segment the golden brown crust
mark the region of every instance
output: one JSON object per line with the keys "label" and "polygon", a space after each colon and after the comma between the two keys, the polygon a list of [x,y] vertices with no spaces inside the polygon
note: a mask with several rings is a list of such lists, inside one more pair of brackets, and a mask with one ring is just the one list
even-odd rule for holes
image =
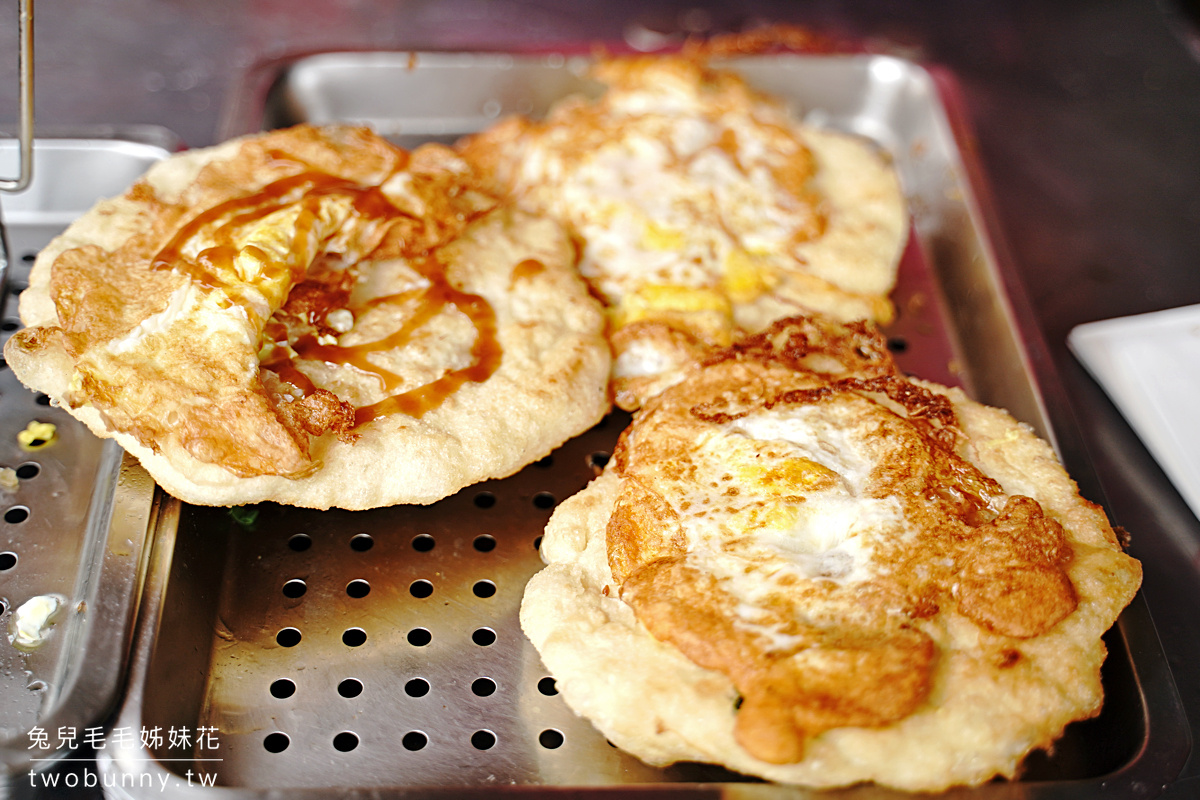
{"label": "golden brown crust", "polygon": [[865,318],[887,323],[893,314],[888,297],[907,230],[903,199],[892,170],[862,141],[797,125],[781,102],[753,89],[733,71],[714,68],[696,54],[679,56],[635,56],[601,59],[592,70],[607,90],[596,102],[570,97],[554,107],[544,122],[512,118],[460,143],[460,151],[481,168],[491,190],[516,197],[525,207],[563,219],[583,244],[582,272],[609,305],[614,330],[643,321],[664,323],[710,345],[728,346],[736,329],[758,331],[780,317],[817,312],[846,321]]}
{"label": "golden brown crust", "polygon": [[729,347],[714,347],[687,333],[662,322],[637,322],[619,329],[610,335],[615,357],[613,387],[617,405],[626,410],[634,410],[660,392],[683,379],[690,370],[728,360],[747,360],[778,363],[791,369],[833,379],[853,376],[871,378],[896,374],[897,368],[885,341],[871,323],[863,321],[843,323],[821,316],[783,318],[772,323],[759,333],[739,336]]}
{"label": "golden brown crust", "polygon": [[686,541],[676,513],[659,494],[649,489],[635,476],[624,482],[607,526],[608,558],[610,569],[619,586],[642,567],[660,560],[682,556],[686,551]]}
{"label": "golden brown crust", "polygon": [[[482,190],[470,166],[447,147],[429,144],[409,154],[364,128],[299,126],[178,155],[158,165],[125,195],[97,205],[39,255],[20,305],[27,328],[13,337],[6,350],[19,377],[56,398],[100,435],[115,436],[171,491],[197,503],[233,503],[272,499],[306,505],[365,507],[404,501],[431,502],[475,480],[509,473],[595,421],[606,406],[603,371],[609,360],[596,305],[572,270],[573,247],[560,227],[512,210]],[[335,478],[325,466],[362,464],[372,475],[394,462],[387,449],[417,447],[422,437],[438,444],[414,481],[382,473],[371,488],[352,486],[362,469]],[[477,426],[472,419],[500,408],[517,413],[521,435],[511,438],[502,421]],[[519,293],[513,290],[513,271],[534,261],[543,269],[526,269]]]}
{"label": "golden brown crust", "polygon": [[316,437],[331,431],[344,441],[352,443],[357,437],[353,432],[355,424],[355,410],[351,404],[341,400],[333,393],[325,389],[316,389],[312,392],[298,399],[290,398],[285,402],[280,395],[274,396],[276,413],[289,430],[303,433]]}
{"label": "golden brown crust", "polygon": [[[177,199],[164,199],[144,180],[128,193],[123,213],[144,221],[143,229],[110,251],[91,245],[64,250],[51,265],[49,289],[67,349],[76,362],[78,388],[65,398],[72,405],[92,404],[114,426],[156,451],[170,438],[197,460],[221,464],[238,476],[304,474],[313,467],[308,455],[309,426],[294,423],[297,413],[277,414],[257,375],[252,323],[231,349],[212,347],[204,313],[189,316],[149,336],[161,338],[152,362],[142,347],[121,342],[146,322],[170,309],[171,298],[194,288],[220,307],[240,306],[260,327],[286,300],[295,280],[265,272],[275,266],[268,257],[260,278],[244,278],[235,263],[223,269],[195,247],[241,246],[243,254],[258,245],[233,240],[255,235],[248,225],[234,225],[235,216],[284,210],[285,189],[270,189],[308,174],[361,186],[375,185],[408,165],[417,177],[430,170],[428,202],[445,203],[446,171],[427,156],[409,162],[409,155],[362,128],[318,129],[304,126],[243,141],[233,156],[206,163]],[[388,226],[398,229],[386,238],[409,245],[394,256],[412,256],[450,238],[472,218],[496,203],[464,186],[452,195],[463,200],[436,211],[451,220],[450,225],[382,210],[384,225],[344,227],[353,243],[326,244],[351,255],[370,253]],[[284,254],[278,267],[304,273],[311,263],[290,264]],[[33,358],[25,329],[13,345]],[[178,401],[189,397],[207,398],[202,406]],[[295,224],[321,225],[319,209],[313,221]],[[333,239],[338,231],[324,230],[323,236]],[[310,245],[297,241],[301,253]]]}
{"label": "golden brown crust", "polygon": [[847,726],[877,727],[910,714],[929,693],[935,648],[927,635],[898,624],[882,631],[872,627],[806,625],[788,617],[784,608],[759,618],[780,626],[797,644],[794,653],[780,653],[734,623],[736,599],[722,590],[714,576],[690,566],[682,555],[651,559],[621,584],[621,599],[628,603],[652,635],[673,645],[699,666],[728,674],[741,697],[735,731],[739,744],[755,757],[776,764],[794,763],[803,757],[805,740],[828,729]]}
{"label": "golden brown crust", "polygon": [[737,33],[721,34],[705,39],[692,39],[685,43],[683,54],[692,57],[728,57],[780,51],[790,51],[808,53],[827,51],[836,48],[836,42],[828,37],[803,26],[786,23],[773,23]]}
{"label": "golden brown crust", "polygon": [[[1092,716],[1099,707],[1100,635],[1136,590],[1141,570],[1118,548],[1104,516],[1080,497],[1044,445],[999,412],[971,403],[955,391],[902,378],[866,356],[867,375],[833,377],[798,368],[808,355],[786,345],[797,338],[780,334],[711,356],[640,409],[601,479],[554,515],[542,545],[550,567],[530,583],[521,620],[573,705],[598,723],[606,734],[651,761],[705,758],[768,777],[826,786],[871,779],[906,788],[934,789],[1011,773],[1028,749],[1048,746],[1068,721]],[[587,640],[628,641],[647,671],[646,680],[671,696],[604,690],[580,673],[584,661],[607,659],[568,632],[578,618],[558,602],[558,621],[543,616],[541,597],[551,587],[592,616]],[[621,717],[641,704],[662,719],[657,734]],[[870,354],[883,343],[865,341],[843,353]],[[662,689],[677,670],[679,691]],[[729,683],[704,688],[714,673]]]}

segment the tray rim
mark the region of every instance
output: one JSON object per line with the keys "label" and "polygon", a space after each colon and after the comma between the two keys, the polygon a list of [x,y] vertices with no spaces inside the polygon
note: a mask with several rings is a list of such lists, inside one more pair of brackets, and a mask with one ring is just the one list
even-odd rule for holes
{"label": "tray rim", "polygon": [[[113,443],[105,443],[88,513],[88,531],[84,543],[87,572],[79,577],[90,585],[85,593],[90,619],[80,630],[79,658],[85,668],[75,670],[69,683],[60,688],[50,711],[38,719],[36,726],[50,732],[66,727],[76,727],[81,737],[85,726],[101,728],[108,714],[120,704],[134,621],[138,613],[146,570],[145,547],[154,495],[153,483],[136,460]],[[66,750],[45,751],[44,758],[34,758],[44,752],[30,748],[28,732],[0,743],[0,760],[5,780],[13,780],[23,772],[42,770],[72,754]],[[112,544],[127,542],[128,553],[114,552]],[[126,635],[113,635],[108,623],[118,623]],[[100,588],[117,590],[102,596]]]}
{"label": "tray rim", "polygon": [[[151,507],[155,501],[155,486],[136,461],[113,442],[100,442],[95,478],[84,488],[89,498],[83,525],[81,560],[71,591],[87,605],[76,624],[61,624],[55,636],[71,635],[75,652],[72,665],[57,665],[58,676],[67,678],[43,706],[34,725],[53,735],[61,728],[76,728],[81,740],[86,729],[103,727],[120,703],[145,572]],[[43,149],[78,151],[120,151],[152,163],[181,148],[181,141],[173,131],[154,124],[132,124],[40,125],[33,143],[35,166]],[[76,760],[68,749],[30,750],[30,729],[0,741],[0,794],[10,787],[22,786],[22,775],[48,769],[65,759]],[[9,213],[0,223],[5,258],[0,273],[0,304],[8,304],[14,272],[28,272],[28,266],[12,264],[14,234],[25,229],[65,228],[69,221],[59,210],[37,207]],[[37,189],[36,169],[30,186],[17,195]],[[7,150],[16,142],[0,138],[0,148]],[[80,434],[92,435],[80,422]],[[0,203],[13,196],[5,194]],[[19,391],[29,391],[18,383]]]}

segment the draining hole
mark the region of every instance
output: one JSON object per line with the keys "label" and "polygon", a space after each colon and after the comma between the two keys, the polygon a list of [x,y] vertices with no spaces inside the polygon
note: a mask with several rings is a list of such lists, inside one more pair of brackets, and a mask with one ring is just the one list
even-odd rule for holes
{"label": "draining hole", "polygon": [[301,632],[297,629],[292,627],[288,627],[280,630],[276,636],[276,640],[279,645],[283,647],[293,647],[299,644],[302,638]]}
{"label": "draining hole", "polygon": [[7,332],[16,331],[20,326],[19,321],[11,319],[5,319],[0,325],[0,330]]}
{"label": "draining hole", "polygon": [[533,463],[533,466],[538,468],[547,469],[553,466],[553,455],[548,455]]}
{"label": "draining hole", "polygon": [[346,698],[353,698],[359,696],[363,690],[363,684],[359,679],[349,678],[341,681],[337,688],[339,695]]}
{"label": "draining hole", "polygon": [[36,404],[43,406],[47,406],[47,407],[51,405],[51,400],[49,396],[40,392],[36,397]]}
{"label": "draining hole", "polygon": [[540,546],[542,541],[542,536],[538,535],[533,541],[533,546],[535,550],[540,550]]}
{"label": "draining hole", "polygon": [[472,691],[476,696],[483,697],[490,696],[495,693],[497,686],[496,681],[485,677],[476,679],[472,684]]}
{"label": "draining hole", "polygon": [[352,647],[358,647],[364,644],[367,640],[367,634],[362,628],[351,628],[343,632],[342,640],[345,645]]}
{"label": "draining hole", "polygon": [[409,751],[417,751],[422,749],[428,744],[428,737],[423,733],[419,731],[413,731],[405,734],[402,738],[402,746]]}
{"label": "draining hole", "polygon": [[474,748],[480,750],[487,750],[495,746],[497,739],[493,732],[486,730],[480,730],[472,734],[471,739],[471,743]]}
{"label": "draining hole", "polygon": [[0,552],[0,571],[5,571],[10,570],[15,567],[18,561],[18,556],[9,550],[4,552]]}
{"label": "draining hole", "polygon": [[0,600],[0,615],[3,615],[7,611],[7,607],[6,603],[2,600]]}
{"label": "draining hole", "polygon": [[299,533],[292,536],[288,539],[288,547],[294,551],[299,552],[303,552],[309,550],[312,545],[312,538],[308,535],[303,533]]}
{"label": "draining hole", "polygon": [[611,453],[604,451],[597,451],[589,455],[587,460],[590,467],[594,470],[598,472],[604,469],[611,458]]}
{"label": "draining hole", "polygon": [[475,549],[480,552],[489,552],[495,549],[496,545],[496,539],[492,536],[488,534],[483,534],[475,537],[473,544]]}
{"label": "draining hole", "polygon": [[409,588],[410,594],[414,597],[422,599],[430,596],[433,592],[433,586],[428,580],[416,580],[411,583]]}
{"label": "draining hole", "polygon": [[21,259],[24,263],[33,263],[36,259],[37,255],[37,251],[28,251],[22,254]]}
{"label": "draining hole", "polygon": [[489,580],[482,580],[475,583],[473,587],[473,592],[477,597],[484,598],[490,598],[496,594],[496,584]]}
{"label": "draining hole", "polygon": [[369,534],[361,533],[352,537],[350,541],[350,548],[357,552],[365,552],[371,549],[375,543],[373,539]]}
{"label": "draining hole", "polygon": [[407,635],[407,640],[412,646],[422,647],[428,645],[432,639],[432,635],[427,629],[421,628],[413,628]]}
{"label": "draining hole", "polygon": [[549,749],[556,749],[562,746],[565,740],[563,734],[559,731],[555,729],[545,729],[539,735],[538,740],[542,747]]}
{"label": "draining hole", "polygon": [[906,352],[908,345],[906,338],[899,336],[887,338],[887,346],[889,350],[898,353]]}
{"label": "draining hole", "polygon": [[473,501],[476,507],[483,509],[491,508],[496,504],[496,496],[490,492],[478,492],[475,496]]}
{"label": "draining hole", "polygon": [[369,582],[362,579],[356,579],[349,582],[346,587],[346,593],[349,597],[357,599],[365,597],[370,593],[371,589]]}
{"label": "draining hole", "polygon": [[341,752],[348,752],[356,749],[359,743],[359,738],[354,732],[344,731],[334,736],[333,745],[335,749]]}
{"label": "draining hole", "polygon": [[419,552],[428,552],[434,549],[436,543],[434,537],[427,534],[419,534],[413,538],[412,543],[413,549]]}
{"label": "draining hole", "polygon": [[23,506],[15,506],[8,509],[5,513],[3,518],[7,523],[18,524],[23,522],[29,518],[30,512],[28,508]]}
{"label": "draining hole", "polygon": [[40,467],[38,464],[30,462],[19,466],[15,471],[18,478],[26,480],[36,477],[40,472]]}
{"label": "draining hole", "polygon": [[290,744],[290,738],[285,734],[281,732],[275,732],[266,736],[263,742],[263,746],[268,752],[275,753],[280,753],[287,749]]}
{"label": "draining hole", "polygon": [[476,645],[483,646],[489,646],[495,643],[497,637],[495,632],[489,628],[478,628],[472,634],[472,640]]}
{"label": "draining hole", "polygon": [[555,679],[547,676],[541,679],[537,685],[539,692],[547,696],[555,696],[558,692],[556,685]]}
{"label": "draining hole", "polygon": [[296,690],[296,685],[291,679],[277,679],[270,686],[270,693],[274,698],[284,699],[293,696]]}
{"label": "draining hole", "polygon": [[539,492],[533,496],[533,503],[537,508],[544,509],[548,509],[553,508],[556,503],[556,499],[553,494],[546,492]]}
{"label": "draining hole", "polygon": [[293,579],[286,582],[283,586],[282,591],[285,597],[292,598],[298,598],[303,596],[307,590],[307,586],[305,581],[301,579]]}
{"label": "draining hole", "polygon": [[430,685],[428,681],[422,678],[412,678],[405,685],[405,693],[411,697],[422,697],[429,693]]}

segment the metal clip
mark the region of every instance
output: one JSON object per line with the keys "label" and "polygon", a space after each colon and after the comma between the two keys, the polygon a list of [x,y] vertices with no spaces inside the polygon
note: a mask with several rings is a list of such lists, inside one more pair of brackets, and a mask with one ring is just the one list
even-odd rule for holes
{"label": "metal clip", "polygon": [[19,0],[19,79],[20,83],[19,102],[19,158],[18,175],[15,179],[0,178],[0,190],[14,192],[24,190],[32,180],[33,166],[32,153],[34,134],[33,107],[33,0]]}

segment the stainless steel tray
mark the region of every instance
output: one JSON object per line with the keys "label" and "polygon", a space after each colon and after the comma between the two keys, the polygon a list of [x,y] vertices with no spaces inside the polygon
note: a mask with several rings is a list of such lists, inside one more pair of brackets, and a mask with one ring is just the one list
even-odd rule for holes
{"label": "stainless steel tray", "polygon": [[[33,596],[56,595],[64,606],[48,639],[30,653],[22,653],[0,638],[0,786],[26,787],[30,772],[42,769],[98,733],[117,702],[133,628],[154,486],[137,464],[112,443],[104,444],[65,412],[23,387],[0,360],[0,466],[16,469],[18,484],[14,491],[0,490],[0,637],[6,637],[14,610]],[[127,139],[38,139],[34,146],[34,179],[25,191],[0,197],[7,255],[0,345],[20,327],[15,300],[38,250],[100,197],[118,193],[169,151],[162,147]],[[16,437],[33,420],[55,424],[57,436],[50,445],[34,451],[22,450]],[[16,157],[16,141],[0,139],[0,172],[9,173]]]}
{"label": "stainless steel tray", "polygon": [[[425,796],[497,791],[541,793],[561,789],[668,791],[717,796],[804,796],[805,791],[756,783],[713,767],[686,764],[655,770],[618,751],[566,708],[516,622],[524,582],[541,567],[535,545],[555,503],[585,486],[606,459],[626,419],[619,414],[511,478],[473,486],[434,506],[320,513],[263,504],[253,522],[238,521],[228,510],[191,507],[166,500],[158,520],[127,696],[114,725],[121,731],[205,731],[205,742],[105,748],[98,755],[108,791],[121,797],[313,795]],[[980,400],[1008,408],[1048,437],[1052,431],[1031,364],[1031,348],[985,230],[953,121],[948,78],[894,58],[775,56],[737,62],[753,83],[794,101],[815,122],[872,137],[893,154],[910,198],[916,222],[895,295],[900,317],[888,332],[903,368],[931,379],[961,384]],[[566,91],[590,90],[576,57],[562,55],[342,53],[273,62],[254,71],[226,111],[224,134],[233,134],[305,121],[366,120],[403,145],[458,136],[513,111],[537,113]],[[1146,609],[1139,597],[1109,636],[1110,656],[1103,675],[1109,699],[1100,718],[1071,727],[1052,756],[1032,755],[1021,782],[996,782],[961,794],[983,797],[1082,797],[1104,789],[1148,797],[1176,776],[1189,749],[1180,705]],[[891,795],[870,785],[841,792],[849,797]]]}

